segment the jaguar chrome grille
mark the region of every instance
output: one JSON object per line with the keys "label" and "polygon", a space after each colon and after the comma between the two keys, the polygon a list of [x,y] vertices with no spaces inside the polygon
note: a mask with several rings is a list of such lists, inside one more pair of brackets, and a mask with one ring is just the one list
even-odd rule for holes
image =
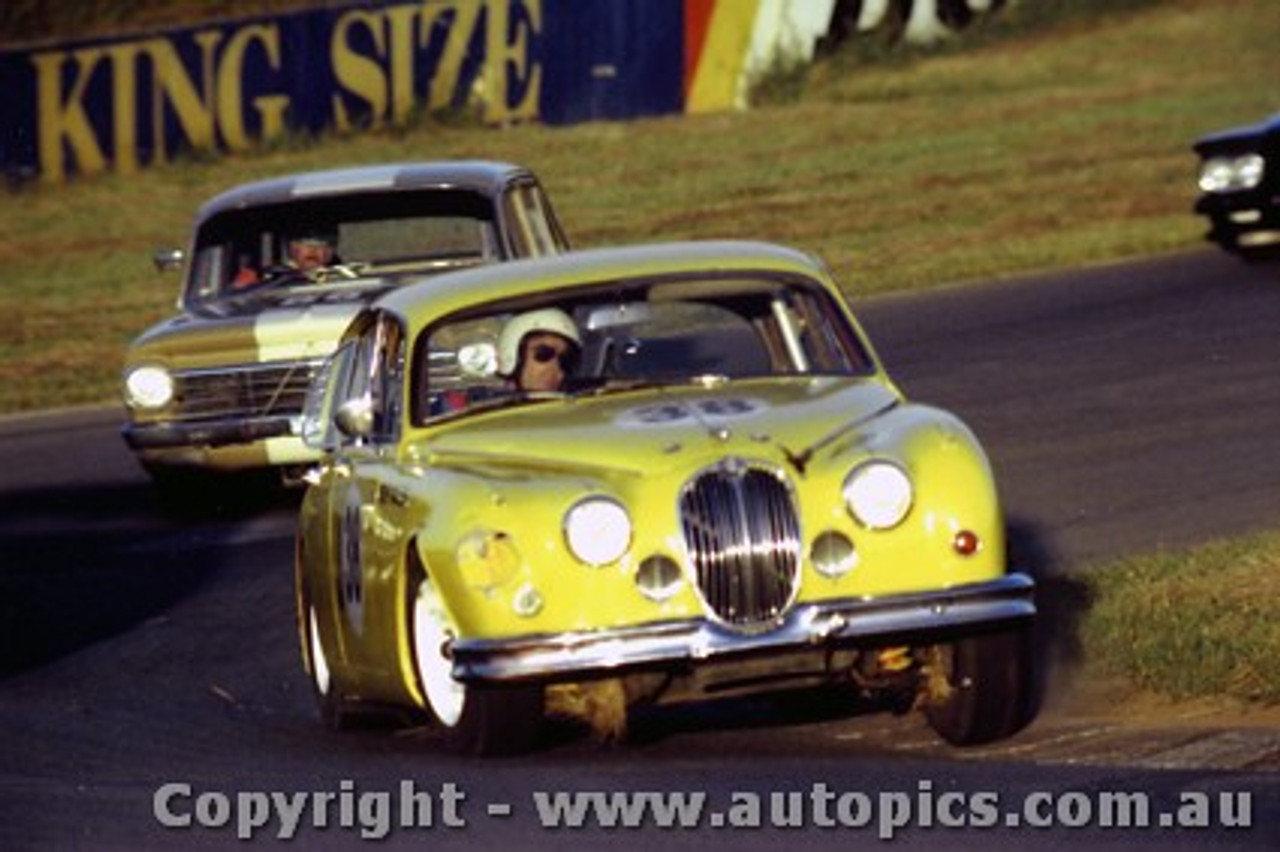
{"label": "jaguar chrome grille", "polygon": [[268,416],[292,416],[301,414],[312,380],[323,362],[317,361],[282,362],[221,368],[184,371],[176,375],[176,397],[180,419],[246,418]]}
{"label": "jaguar chrome grille", "polygon": [[790,491],[780,475],[770,470],[729,462],[699,475],[687,485],[680,499],[680,512],[685,542],[697,580],[698,588],[707,606],[726,624],[744,629],[768,624],[784,613],[796,594],[800,575],[800,536],[797,516]]}

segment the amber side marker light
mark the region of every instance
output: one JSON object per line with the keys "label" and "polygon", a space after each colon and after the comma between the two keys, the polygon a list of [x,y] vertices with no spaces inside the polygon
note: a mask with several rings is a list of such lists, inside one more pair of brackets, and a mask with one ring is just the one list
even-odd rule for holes
{"label": "amber side marker light", "polygon": [[952,542],[953,548],[959,554],[963,556],[970,556],[977,552],[980,548],[981,544],[979,537],[973,532],[966,530],[961,530],[954,535]]}

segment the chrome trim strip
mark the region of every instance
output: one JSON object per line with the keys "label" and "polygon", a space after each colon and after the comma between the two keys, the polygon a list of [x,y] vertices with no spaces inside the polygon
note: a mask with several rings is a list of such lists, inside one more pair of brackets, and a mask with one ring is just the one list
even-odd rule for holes
{"label": "chrome trim strip", "polygon": [[1011,573],[995,580],[945,589],[868,599],[838,599],[797,605],[774,631],[750,634],[730,630],[706,619],[672,621],[595,631],[529,636],[500,640],[459,640],[453,644],[454,676],[463,681],[559,681],[618,675],[639,669],[686,670],[702,664],[751,656],[892,641],[913,644],[940,641],[974,627],[991,627],[1028,621],[1035,616],[1034,580],[1024,573]]}
{"label": "chrome trim strip", "polygon": [[315,376],[324,364],[323,360],[307,359],[295,361],[277,361],[180,370],[174,370],[175,398],[169,418],[172,422],[196,424],[203,421],[265,418],[300,414]]}
{"label": "chrome trim strip", "polygon": [[233,374],[262,373],[273,371],[292,372],[299,368],[316,370],[325,362],[324,357],[298,360],[281,360],[257,362],[245,362],[234,364],[206,367],[176,369],[172,372],[175,378],[216,378],[228,376]]}

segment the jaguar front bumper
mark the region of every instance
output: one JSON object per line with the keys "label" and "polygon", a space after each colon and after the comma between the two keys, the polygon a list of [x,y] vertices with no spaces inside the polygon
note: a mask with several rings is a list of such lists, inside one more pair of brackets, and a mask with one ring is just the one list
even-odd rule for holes
{"label": "jaguar front bumper", "polygon": [[454,676],[461,681],[498,683],[574,681],[646,671],[688,672],[702,665],[822,649],[933,644],[972,632],[1028,623],[1035,615],[1033,578],[1021,573],[1012,573],[992,581],[930,591],[868,599],[840,599],[796,605],[775,628],[758,632],[740,632],[705,619],[660,622],[630,627],[495,640],[458,640],[453,643]]}

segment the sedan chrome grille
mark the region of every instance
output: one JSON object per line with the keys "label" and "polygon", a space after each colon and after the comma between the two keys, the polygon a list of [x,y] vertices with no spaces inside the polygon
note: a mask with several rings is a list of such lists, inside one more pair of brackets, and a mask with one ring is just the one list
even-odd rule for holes
{"label": "sedan chrome grille", "polygon": [[685,489],[679,503],[685,542],[700,592],[707,605],[724,623],[741,628],[766,626],[783,614],[797,593],[800,574],[800,538],[798,521],[790,491],[781,476],[774,471],[748,466],[740,462],[729,462],[699,475]]}
{"label": "sedan chrome grille", "polygon": [[280,362],[222,368],[183,371],[176,375],[176,402],[179,418],[184,420],[258,417],[267,416],[291,416],[301,414],[312,381],[322,362],[318,361]]}

